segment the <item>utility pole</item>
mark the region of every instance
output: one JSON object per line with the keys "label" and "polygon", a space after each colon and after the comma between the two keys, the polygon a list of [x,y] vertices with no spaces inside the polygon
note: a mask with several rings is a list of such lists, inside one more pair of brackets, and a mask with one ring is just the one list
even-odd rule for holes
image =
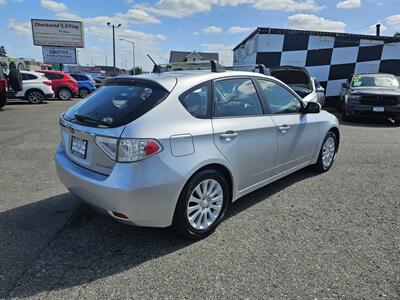
{"label": "utility pole", "polygon": [[116,27],[115,25],[110,23],[111,22],[107,22],[108,27],[110,27],[112,28],[113,44],[113,64],[114,76],[116,73],[116,61],[115,44],[115,28],[119,28],[121,25],[122,24],[118,24]]}
{"label": "utility pole", "polygon": [[133,58],[132,56],[133,62],[133,75],[136,75],[135,68],[136,68],[135,65],[135,43],[131,41],[124,39],[119,39],[120,41],[124,41],[129,43],[132,44],[132,52]]}

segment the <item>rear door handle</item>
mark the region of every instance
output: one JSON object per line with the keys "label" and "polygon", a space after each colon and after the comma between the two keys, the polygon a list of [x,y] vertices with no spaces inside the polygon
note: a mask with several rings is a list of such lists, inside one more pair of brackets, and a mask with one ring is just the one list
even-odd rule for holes
{"label": "rear door handle", "polygon": [[279,127],[278,128],[279,131],[283,133],[286,133],[290,128],[290,126],[285,124],[286,125],[283,125]]}
{"label": "rear door handle", "polygon": [[220,139],[224,139],[228,141],[229,141],[234,138],[238,135],[238,133],[231,130],[227,131],[226,132],[219,135],[220,137]]}

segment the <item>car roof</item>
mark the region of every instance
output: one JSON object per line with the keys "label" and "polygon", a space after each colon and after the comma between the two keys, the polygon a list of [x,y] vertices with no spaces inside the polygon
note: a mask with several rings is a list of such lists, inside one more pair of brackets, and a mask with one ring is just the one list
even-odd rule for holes
{"label": "car roof", "polygon": [[137,78],[149,80],[154,82],[160,85],[170,92],[173,89],[177,82],[184,84],[186,83],[195,85],[196,84],[210,80],[227,77],[240,76],[250,77],[254,77],[273,78],[273,77],[258,73],[253,72],[241,71],[236,71],[230,70],[219,72],[212,72],[208,70],[187,70],[183,71],[171,71],[167,72],[155,73],[143,74],[135,76],[122,76],[119,78]]}
{"label": "car roof", "polygon": [[46,70],[38,70],[38,72],[42,73],[46,73],[61,74],[67,74],[67,73],[62,71]]}
{"label": "car roof", "polygon": [[34,71],[24,70],[20,70],[20,73],[30,74],[38,76],[43,76],[43,73]]}

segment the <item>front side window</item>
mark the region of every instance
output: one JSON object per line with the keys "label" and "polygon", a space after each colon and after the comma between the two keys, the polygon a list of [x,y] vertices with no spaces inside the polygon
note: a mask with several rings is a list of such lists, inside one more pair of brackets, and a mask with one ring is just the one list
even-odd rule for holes
{"label": "front side window", "polygon": [[276,114],[295,113],[300,112],[302,107],[300,101],[288,90],[282,86],[273,82],[264,80],[258,80],[261,87],[263,93],[269,104],[270,108],[272,114]]}
{"label": "front side window", "polygon": [[128,124],[145,114],[165,99],[169,92],[160,86],[149,82],[136,82],[132,83],[116,82],[111,85],[106,85],[72,107],[64,114],[64,119],[74,123],[82,123],[93,126],[117,127]]}
{"label": "front side window", "polygon": [[252,116],[262,115],[263,113],[261,104],[254,85],[250,78],[238,78],[236,79],[228,79],[216,81],[214,87],[214,116],[217,117]]}
{"label": "front side window", "polygon": [[209,86],[208,82],[198,86],[190,90],[179,97],[182,104],[194,117],[199,118],[207,118],[209,110],[208,106],[209,100],[208,102],[209,96]]}

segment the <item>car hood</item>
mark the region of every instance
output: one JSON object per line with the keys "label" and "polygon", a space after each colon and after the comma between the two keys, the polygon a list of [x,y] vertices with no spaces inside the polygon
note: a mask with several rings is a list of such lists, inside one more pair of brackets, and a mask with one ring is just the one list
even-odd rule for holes
{"label": "car hood", "polygon": [[350,93],[350,94],[365,95],[377,95],[375,96],[383,95],[396,96],[400,96],[400,89],[396,89],[380,88],[359,88],[357,89],[352,89]]}

